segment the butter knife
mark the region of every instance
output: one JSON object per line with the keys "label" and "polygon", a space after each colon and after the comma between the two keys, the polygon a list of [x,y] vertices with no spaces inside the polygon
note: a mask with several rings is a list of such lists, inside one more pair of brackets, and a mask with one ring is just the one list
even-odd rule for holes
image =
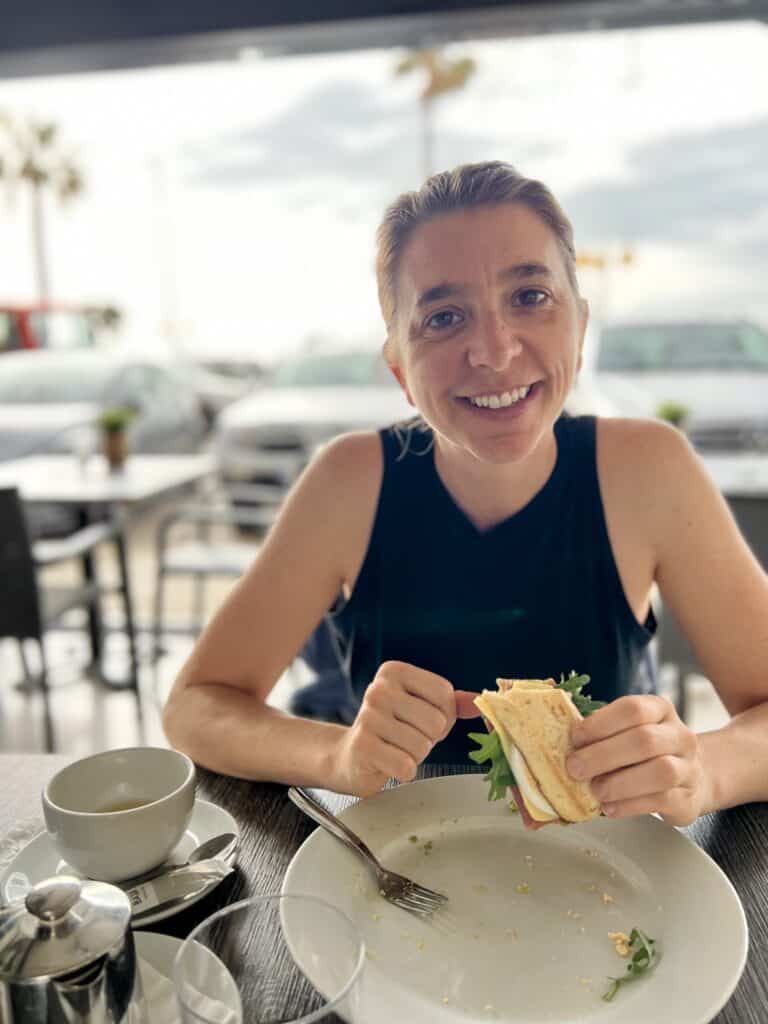
{"label": "butter knife", "polygon": [[182,906],[225,878],[234,871],[234,866],[219,858],[213,858],[192,864],[170,869],[162,874],[125,890],[131,904],[132,912],[132,925],[135,926],[148,917],[153,916],[158,912]]}

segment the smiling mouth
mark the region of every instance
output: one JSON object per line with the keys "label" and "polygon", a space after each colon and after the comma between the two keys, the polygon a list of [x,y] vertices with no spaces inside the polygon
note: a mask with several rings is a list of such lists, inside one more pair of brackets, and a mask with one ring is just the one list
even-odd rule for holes
{"label": "smiling mouth", "polygon": [[506,409],[523,402],[539,389],[541,381],[537,381],[529,385],[526,385],[501,392],[491,392],[472,395],[459,396],[462,401],[476,408],[483,409]]}

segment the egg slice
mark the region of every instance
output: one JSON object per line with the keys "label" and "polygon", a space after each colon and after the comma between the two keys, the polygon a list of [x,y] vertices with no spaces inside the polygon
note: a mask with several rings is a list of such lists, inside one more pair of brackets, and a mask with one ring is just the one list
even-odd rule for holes
{"label": "egg slice", "polygon": [[557,820],[559,816],[542,794],[523,757],[515,746],[510,744],[511,761],[510,766],[527,809],[532,818],[538,822]]}

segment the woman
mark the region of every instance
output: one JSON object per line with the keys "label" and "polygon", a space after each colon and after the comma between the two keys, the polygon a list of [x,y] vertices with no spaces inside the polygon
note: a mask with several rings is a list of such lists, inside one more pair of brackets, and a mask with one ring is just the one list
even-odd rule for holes
{"label": "woman", "polygon": [[[442,173],[392,204],[379,230],[377,277],[387,334],[384,356],[421,420],[395,429],[340,437],[321,452],[295,486],[253,567],[202,635],[172,691],[163,720],[169,739],[197,761],[223,773],[370,795],[392,778],[410,781],[424,759],[463,762],[475,694],[501,676],[547,677],[574,669],[592,675],[591,696],[612,702],[575,727],[571,774],[589,780],[606,813],[618,817],[656,811],[672,824],[685,824],[706,811],[768,796],[768,584],[719,495],[681,434],[661,423],[564,417],[561,412],[580,367],[588,310],[578,291],[571,226],[548,189],[498,162]],[[655,582],[733,718],[725,728],[697,737],[681,722],[668,700],[633,692],[637,665],[654,629],[649,593]],[[265,704],[273,685],[330,608],[361,708],[349,727],[290,717]]]}

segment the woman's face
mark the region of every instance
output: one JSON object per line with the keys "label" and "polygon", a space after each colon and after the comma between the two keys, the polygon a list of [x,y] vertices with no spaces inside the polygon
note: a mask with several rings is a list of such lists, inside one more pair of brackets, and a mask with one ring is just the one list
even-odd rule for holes
{"label": "woman's face", "polygon": [[484,461],[497,463],[525,459],[551,431],[579,369],[588,307],[571,289],[557,239],[545,222],[523,204],[510,204],[442,215],[417,229],[402,254],[397,277],[397,315],[387,357],[409,399],[440,438]]}

